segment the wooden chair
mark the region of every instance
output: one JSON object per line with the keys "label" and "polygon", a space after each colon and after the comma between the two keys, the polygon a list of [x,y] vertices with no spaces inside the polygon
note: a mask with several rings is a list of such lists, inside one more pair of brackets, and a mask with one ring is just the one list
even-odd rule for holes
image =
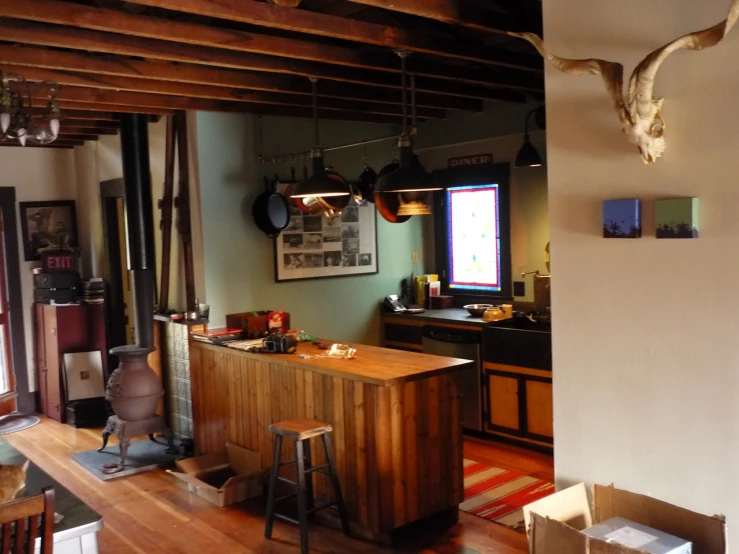
{"label": "wooden chair", "polygon": [[39,518],[41,523],[40,535],[41,541],[40,554],[53,554],[53,536],[55,505],[55,494],[52,487],[47,487],[38,495],[16,500],[0,505],[0,526],[2,533],[1,554],[34,554],[36,537],[39,533]]}

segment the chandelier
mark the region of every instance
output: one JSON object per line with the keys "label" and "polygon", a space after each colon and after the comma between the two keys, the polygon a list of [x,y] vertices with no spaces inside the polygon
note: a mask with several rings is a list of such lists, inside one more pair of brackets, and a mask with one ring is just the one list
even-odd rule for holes
{"label": "chandelier", "polygon": [[[30,83],[20,75],[0,71],[0,142],[17,141],[24,147],[28,141],[37,144],[50,144],[59,136],[61,112],[56,100],[60,90],[60,84],[52,81],[44,81],[37,83]],[[33,109],[33,98],[46,98],[46,110]]]}

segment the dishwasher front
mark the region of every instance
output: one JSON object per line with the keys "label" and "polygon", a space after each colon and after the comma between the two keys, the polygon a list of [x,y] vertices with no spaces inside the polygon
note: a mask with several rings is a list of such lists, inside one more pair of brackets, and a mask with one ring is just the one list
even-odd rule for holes
{"label": "dishwasher front", "polygon": [[471,368],[463,370],[462,410],[463,426],[467,430],[482,431],[482,399],[481,342],[481,332],[476,329],[459,329],[431,325],[423,327],[423,352],[429,354],[471,360],[475,363]]}

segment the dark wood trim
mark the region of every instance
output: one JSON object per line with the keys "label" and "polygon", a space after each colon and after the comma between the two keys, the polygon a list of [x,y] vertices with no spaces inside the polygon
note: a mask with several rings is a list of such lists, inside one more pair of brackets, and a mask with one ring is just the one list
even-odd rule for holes
{"label": "dark wood trim", "polygon": [[[100,187],[103,235],[105,252],[105,278],[108,283],[109,291],[109,297],[107,305],[107,342],[112,347],[119,346],[127,344],[126,328],[125,295],[122,286],[122,273],[128,269],[120,264],[120,241],[114,239],[119,236],[117,198],[124,198],[124,180],[120,178],[101,182]],[[118,367],[118,358],[108,353],[108,368]]]}
{"label": "dark wood trim", "polygon": [[18,242],[18,222],[16,208],[16,192],[15,187],[0,187],[0,204],[4,225],[7,281],[9,299],[14,299],[10,304],[10,328],[13,369],[15,373],[18,411],[22,413],[34,412],[36,408],[34,396],[30,391],[26,353],[26,342],[24,324],[24,308],[22,300],[22,290],[20,272],[20,260]]}

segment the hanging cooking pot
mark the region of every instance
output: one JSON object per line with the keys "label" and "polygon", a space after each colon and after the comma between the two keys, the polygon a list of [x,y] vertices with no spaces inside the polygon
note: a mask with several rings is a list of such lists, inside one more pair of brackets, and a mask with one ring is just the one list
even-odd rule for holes
{"label": "hanging cooking pot", "polygon": [[[403,223],[409,220],[411,216],[398,216],[397,213],[400,206],[400,199],[398,193],[393,193],[375,192],[374,197],[374,201],[378,211],[384,219],[391,223]],[[376,178],[379,179],[397,170],[400,166],[398,162],[393,162],[382,169]]]}
{"label": "hanging cooking pot", "polygon": [[364,168],[359,177],[357,182],[357,186],[363,199],[368,201],[374,203],[374,195],[375,185],[378,179],[378,174],[374,169],[367,164]]}
{"label": "hanging cooking pot", "polygon": [[257,226],[266,234],[271,238],[275,238],[281,232],[287,228],[290,222],[290,213],[288,201],[284,196],[275,190],[275,185],[270,183],[269,179],[264,177],[265,191],[258,196],[255,201],[252,210],[252,215]]}

